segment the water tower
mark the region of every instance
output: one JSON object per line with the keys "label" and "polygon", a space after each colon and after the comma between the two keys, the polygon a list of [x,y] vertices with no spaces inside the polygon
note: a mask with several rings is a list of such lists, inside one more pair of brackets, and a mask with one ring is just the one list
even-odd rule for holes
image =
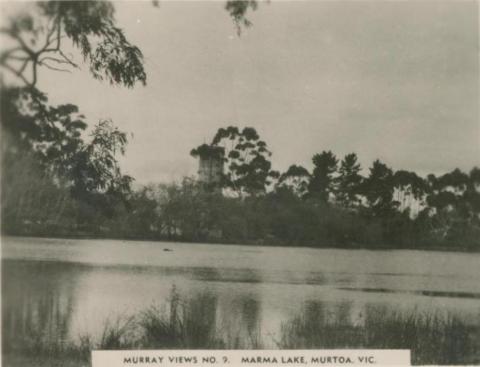
{"label": "water tower", "polygon": [[204,144],[193,150],[192,149],[191,155],[199,158],[199,162],[198,177],[199,181],[209,186],[215,186],[219,187],[224,173],[224,158],[225,152],[223,147],[220,147]]}

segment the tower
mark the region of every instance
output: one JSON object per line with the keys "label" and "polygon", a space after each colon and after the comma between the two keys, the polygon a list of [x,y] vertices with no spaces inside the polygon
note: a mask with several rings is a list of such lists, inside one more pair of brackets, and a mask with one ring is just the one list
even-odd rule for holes
{"label": "tower", "polygon": [[220,147],[203,144],[192,152],[192,155],[197,156],[199,159],[198,180],[208,186],[217,186],[219,189],[224,171],[224,148]]}

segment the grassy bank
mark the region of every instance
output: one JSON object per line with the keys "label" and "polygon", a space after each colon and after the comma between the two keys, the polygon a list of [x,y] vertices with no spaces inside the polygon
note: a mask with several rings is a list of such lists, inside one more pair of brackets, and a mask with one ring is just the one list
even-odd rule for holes
{"label": "grassy bank", "polygon": [[392,312],[382,308],[368,310],[363,318],[355,322],[349,321],[349,317],[328,316],[319,304],[309,304],[297,315],[283,322],[279,335],[263,335],[255,325],[242,330],[238,328],[226,328],[218,323],[216,316],[217,299],[209,294],[201,294],[188,300],[181,300],[177,294],[173,293],[166,308],[151,307],[133,317],[124,317],[106,322],[100,335],[80,335],[75,341],[49,337],[40,330],[12,339],[5,335],[3,343],[3,366],[8,367],[52,367],[56,366],[81,367],[89,365],[90,351],[94,349],[259,349],[275,346],[279,349],[411,349],[413,364],[474,364],[480,362],[478,328],[470,326],[453,316]]}

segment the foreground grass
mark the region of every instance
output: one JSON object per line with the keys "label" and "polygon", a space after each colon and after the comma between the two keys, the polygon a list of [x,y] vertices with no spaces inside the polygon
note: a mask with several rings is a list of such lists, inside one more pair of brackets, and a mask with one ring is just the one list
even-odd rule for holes
{"label": "foreground grass", "polygon": [[457,318],[449,315],[445,316],[422,314],[406,314],[382,311],[368,314],[360,325],[353,325],[338,321],[315,320],[315,316],[304,314],[293,319],[283,325],[279,345],[282,349],[333,349],[338,348],[361,349],[410,349],[412,353],[412,364],[441,364],[445,365],[458,364],[471,364],[479,362],[478,330],[465,324]]}
{"label": "foreground grass", "polygon": [[319,305],[309,305],[298,315],[282,323],[279,336],[262,337],[260,332],[254,328],[244,331],[227,329],[217,325],[217,299],[211,295],[203,294],[184,302],[174,292],[168,304],[168,310],[152,307],[133,317],[125,317],[106,322],[100,335],[96,338],[90,335],[80,336],[75,342],[58,339],[46,338],[41,332],[31,333],[28,337],[4,342],[3,366],[8,367],[82,367],[90,365],[90,352],[94,349],[110,350],[115,349],[263,349],[267,342],[273,343],[280,349],[411,349],[413,364],[476,364],[480,362],[479,347],[479,329],[467,325],[456,317],[414,313],[406,314],[380,309],[369,310],[363,319],[353,323],[345,319],[327,317]]}

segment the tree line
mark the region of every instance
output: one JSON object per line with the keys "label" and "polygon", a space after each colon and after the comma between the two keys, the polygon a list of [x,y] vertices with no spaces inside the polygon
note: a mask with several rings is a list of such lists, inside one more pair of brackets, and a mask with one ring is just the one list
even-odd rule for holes
{"label": "tree line", "polygon": [[191,150],[192,156],[223,160],[224,165],[221,180],[213,182],[202,182],[188,176],[179,183],[149,185],[136,192],[134,196],[138,203],[136,215],[150,219],[137,235],[149,232],[154,237],[188,241],[214,241],[218,242],[325,247],[343,247],[480,249],[480,169],[475,167],[468,174],[456,169],[439,177],[431,174],[424,178],[411,171],[401,170],[395,171],[379,160],[375,160],[365,176],[355,152],[338,159],[332,151],[324,151],[312,156],[313,169],[310,171],[299,165],[292,165],[282,174],[273,170],[270,160],[272,153],[253,127],[242,129],[231,126],[219,130],[210,144],[204,144]]}
{"label": "tree line", "polygon": [[[45,93],[38,89],[38,74],[45,68],[61,71],[77,68],[79,64],[63,47],[68,40],[79,52],[94,78],[130,88],[147,82],[141,50],[129,42],[123,31],[116,25],[114,4],[103,1],[50,1],[31,4],[32,13],[21,14],[0,30],[15,46],[0,51],[0,67],[16,79],[15,84],[2,81],[0,90],[2,158],[2,232],[6,234],[60,236],[88,236],[310,246],[381,247],[479,249],[480,170],[476,167],[467,173],[457,169],[443,175],[422,177],[411,171],[395,171],[379,160],[374,161],[365,175],[355,152],[340,158],[330,151],[322,151],[312,157],[312,171],[294,164],[284,172],[273,171],[271,161],[272,153],[254,128],[229,126],[218,130],[210,143],[193,148],[190,155],[220,160],[224,169],[218,181],[204,183],[188,176],[178,183],[148,185],[134,190],[133,178],[122,173],[117,159],[125,152],[129,137],[109,119],[98,121],[87,133],[87,126],[93,126],[74,104],[52,105]],[[251,25],[244,15],[249,10],[255,10],[256,1],[228,1],[224,6],[238,27]]]}
{"label": "tree line", "polygon": [[[2,213],[4,232],[12,234],[109,237],[271,245],[358,248],[436,248],[464,250],[480,250],[480,169],[475,167],[468,174],[456,169],[441,176],[429,175],[424,178],[414,172],[402,170],[395,171],[379,160],[375,160],[365,175],[355,153],[350,153],[339,159],[329,150],[313,155],[311,171],[299,165],[292,165],[282,174],[271,169],[271,152],[253,127],[242,129],[233,126],[218,131],[211,143],[192,149],[192,156],[206,155],[223,161],[224,169],[218,182],[202,182],[193,177],[186,177],[179,182],[150,184],[133,190],[131,183],[132,178],[121,174],[115,156],[124,152],[127,137],[107,121],[103,121],[92,131],[89,142],[76,142],[75,133],[64,133],[71,137],[71,155],[60,153],[54,143],[41,153],[45,159],[35,159],[29,154],[4,154],[4,172]],[[82,127],[81,121],[64,118],[64,125]],[[76,112],[65,107],[61,111]]]}

